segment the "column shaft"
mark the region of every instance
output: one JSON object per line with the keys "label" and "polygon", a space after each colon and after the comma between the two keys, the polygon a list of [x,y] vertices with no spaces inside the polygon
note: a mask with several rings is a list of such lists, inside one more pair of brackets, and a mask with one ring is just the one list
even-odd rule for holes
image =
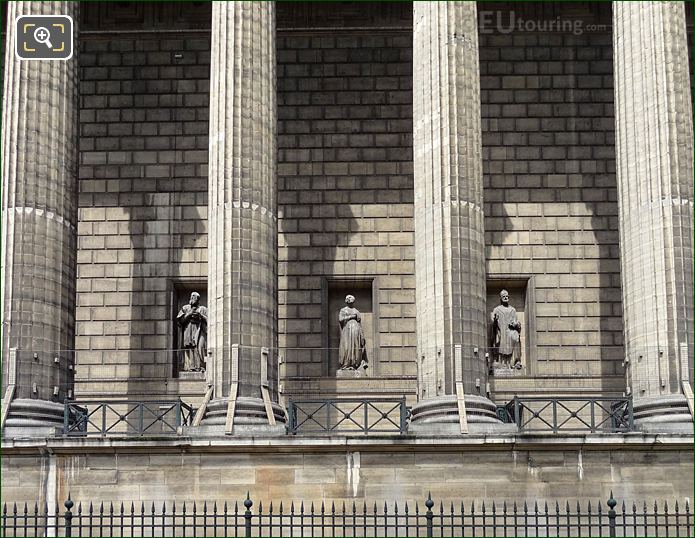
{"label": "column shaft", "polygon": [[[261,347],[269,348],[268,374],[271,379],[271,394],[276,397],[276,380],[272,380],[277,368],[277,285],[276,86],[275,7],[273,2],[213,2],[210,113],[209,219],[209,339],[213,362],[215,398],[228,397],[232,379],[238,379],[240,397],[261,398]],[[238,344],[238,370],[233,371],[233,347]]]}
{"label": "column shaft", "polygon": [[[475,2],[416,2],[414,6],[414,110],[415,235],[418,337],[421,398],[455,393],[457,370],[462,373],[466,392],[477,394],[476,379],[485,390],[486,372],[483,350],[486,344],[486,297],[481,139],[479,64]],[[462,365],[456,365],[455,346],[461,346]]]}
{"label": "column shaft", "polygon": [[634,398],[637,420],[668,412],[674,421],[685,410],[682,382],[689,379],[693,363],[693,130],[684,5],[680,2],[613,2],[614,38],[616,136],[616,163],[618,184],[622,291],[627,380]]}
{"label": "column shaft", "polygon": [[[2,145],[3,161],[2,219],[3,319],[3,392],[7,382],[9,350],[17,347],[18,372],[16,398],[61,402],[67,397],[72,384],[71,351],[74,347],[76,261],[78,114],[79,109],[77,49],[75,38],[72,59],[61,61],[20,61],[15,55],[15,18],[20,15],[71,15],[77,32],[79,3],[70,1],[38,2],[8,2],[3,99]],[[11,407],[8,426],[13,423],[14,415]]]}

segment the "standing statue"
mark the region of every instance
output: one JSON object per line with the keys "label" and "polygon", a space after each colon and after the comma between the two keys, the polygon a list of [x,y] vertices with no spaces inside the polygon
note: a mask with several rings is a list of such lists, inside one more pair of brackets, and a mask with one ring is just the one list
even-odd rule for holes
{"label": "standing statue", "polygon": [[365,345],[365,339],[361,325],[361,313],[354,307],[355,297],[351,295],[346,295],[345,300],[346,306],[341,309],[339,315],[339,321],[341,332],[339,351],[340,370],[356,370],[362,368],[366,368],[367,359]]}
{"label": "standing statue", "polygon": [[183,335],[181,346],[184,349],[182,371],[204,371],[205,367],[205,358],[207,354],[207,333],[208,311],[206,307],[199,304],[200,298],[200,294],[196,292],[192,292],[190,297],[189,304],[184,305],[179,312],[177,316],[177,323],[183,330]]}
{"label": "standing statue", "polygon": [[517,318],[517,313],[514,307],[509,305],[509,293],[505,290],[500,291],[500,304],[493,311],[491,315],[490,340],[490,347],[492,348],[493,360],[511,368],[513,359],[513,367],[519,369],[523,366],[521,365],[520,346],[520,339],[521,325]]}

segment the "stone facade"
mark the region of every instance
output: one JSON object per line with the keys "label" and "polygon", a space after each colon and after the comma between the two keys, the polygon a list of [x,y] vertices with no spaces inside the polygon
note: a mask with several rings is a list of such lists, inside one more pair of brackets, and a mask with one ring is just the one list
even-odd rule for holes
{"label": "stone facade", "polygon": [[[3,204],[3,358],[3,395],[16,391],[4,432],[3,499],[56,500],[72,491],[75,497],[122,500],[240,499],[248,488],[256,500],[317,499],[421,500],[428,490],[441,499],[596,499],[613,491],[627,500],[686,498],[692,491],[692,128],[688,79],[685,10],[678,2],[537,4],[459,3],[308,3],[53,3],[41,3],[43,10],[81,9],[76,58],[67,63],[26,66],[14,58],[9,30],[4,63],[3,180]],[[63,397],[143,400],[181,398],[197,407],[204,396],[212,399],[199,425],[165,438],[59,439],[31,427],[26,419],[62,423]],[[537,436],[504,430],[495,409],[515,395],[619,395],[632,393],[642,427],[671,432]],[[415,418],[407,435],[380,438],[275,436],[267,422],[284,420],[282,405],[289,397],[334,396],[406,396]],[[174,317],[184,292],[196,288],[207,296],[211,336],[206,375],[177,375]],[[522,317],[523,368],[490,375],[486,320],[501,288],[508,288]],[[335,378],[336,306],[352,290],[364,315],[370,367],[366,378]],[[520,17],[530,21],[571,19],[573,25],[553,31],[504,26]],[[485,435],[461,433],[464,401],[472,423],[484,424]],[[49,143],[40,143],[24,124],[33,119]],[[38,3],[16,2],[7,13],[40,7]],[[247,427],[222,435],[236,417]],[[639,354],[654,335],[659,350]],[[13,355],[17,357],[18,378],[10,376]]]}
{"label": "stone facade", "polygon": [[[163,502],[176,504],[209,501],[240,503],[249,492],[255,506],[304,501],[308,509],[310,501],[334,500],[339,508],[342,501],[372,504],[397,501],[402,510],[404,501],[423,503],[429,492],[435,500],[478,505],[481,500],[512,501],[554,505],[557,499],[563,509],[566,500],[573,509],[578,500],[584,509],[589,500],[594,508],[611,494],[628,503],[656,499],[682,503],[693,491],[693,458],[689,443],[659,438],[659,450],[651,448],[654,438],[600,440],[580,437],[556,441],[551,451],[546,440],[526,440],[482,449],[467,442],[461,444],[441,442],[439,448],[415,447],[403,441],[391,443],[352,440],[338,448],[325,440],[273,440],[273,451],[255,449],[247,443],[227,445],[223,451],[212,451],[183,439],[164,449],[163,443],[112,447],[109,453],[80,444],[62,443],[52,445],[53,455],[24,454],[4,455],[2,500],[41,502],[47,498],[64,500],[69,492],[75,500],[121,501],[155,503],[158,510]],[[47,476],[56,478],[52,486]],[[538,441],[547,446],[540,449]]]}

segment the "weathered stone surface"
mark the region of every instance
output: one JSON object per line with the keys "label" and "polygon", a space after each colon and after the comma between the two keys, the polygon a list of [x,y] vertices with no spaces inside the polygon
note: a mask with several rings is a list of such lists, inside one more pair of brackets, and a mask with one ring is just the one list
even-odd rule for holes
{"label": "weathered stone surface", "polygon": [[693,131],[684,4],[668,2],[649,2],[637,4],[614,2],[614,56],[616,75],[616,164],[618,180],[622,292],[625,323],[625,340],[628,383],[635,401],[636,418],[647,427],[662,428],[665,422],[681,421],[692,431],[692,418],[682,395],[682,383],[692,383],[693,356],[695,349],[693,342]]}
{"label": "weathered stone surface", "polygon": [[4,68],[2,139],[3,150],[2,189],[2,262],[3,288],[2,319],[3,395],[8,382],[9,349],[17,348],[18,375],[16,397],[63,401],[72,389],[72,372],[69,368],[74,358],[70,352],[74,347],[77,210],[77,146],[79,107],[77,56],[65,61],[21,61],[15,55],[15,18],[21,15],[67,14],[76,19],[79,15],[79,4],[74,2],[15,2],[7,6],[7,27]]}

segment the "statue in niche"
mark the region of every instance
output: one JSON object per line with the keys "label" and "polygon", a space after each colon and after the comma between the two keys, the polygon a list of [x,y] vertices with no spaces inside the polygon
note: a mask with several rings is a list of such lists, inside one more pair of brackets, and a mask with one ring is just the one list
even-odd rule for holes
{"label": "statue in niche", "polygon": [[339,322],[341,330],[341,334],[339,348],[339,358],[340,370],[365,370],[367,367],[367,357],[365,345],[365,339],[361,324],[361,313],[354,307],[355,299],[354,295],[346,295],[345,300],[346,306],[341,309],[339,313]]}
{"label": "statue in niche", "polygon": [[507,290],[500,291],[500,304],[493,311],[491,315],[490,340],[490,346],[492,349],[493,360],[509,368],[521,369],[521,344],[520,340],[521,324],[517,318],[517,313],[514,307],[509,304],[509,294]]}
{"label": "statue in niche", "polygon": [[183,331],[181,344],[180,346],[183,350],[182,371],[186,371],[201,372],[205,370],[205,360],[207,353],[207,333],[208,311],[206,307],[199,304],[200,300],[200,294],[196,292],[192,292],[190,298],[189,303],[183,306],[177,316],[177,322]]}

